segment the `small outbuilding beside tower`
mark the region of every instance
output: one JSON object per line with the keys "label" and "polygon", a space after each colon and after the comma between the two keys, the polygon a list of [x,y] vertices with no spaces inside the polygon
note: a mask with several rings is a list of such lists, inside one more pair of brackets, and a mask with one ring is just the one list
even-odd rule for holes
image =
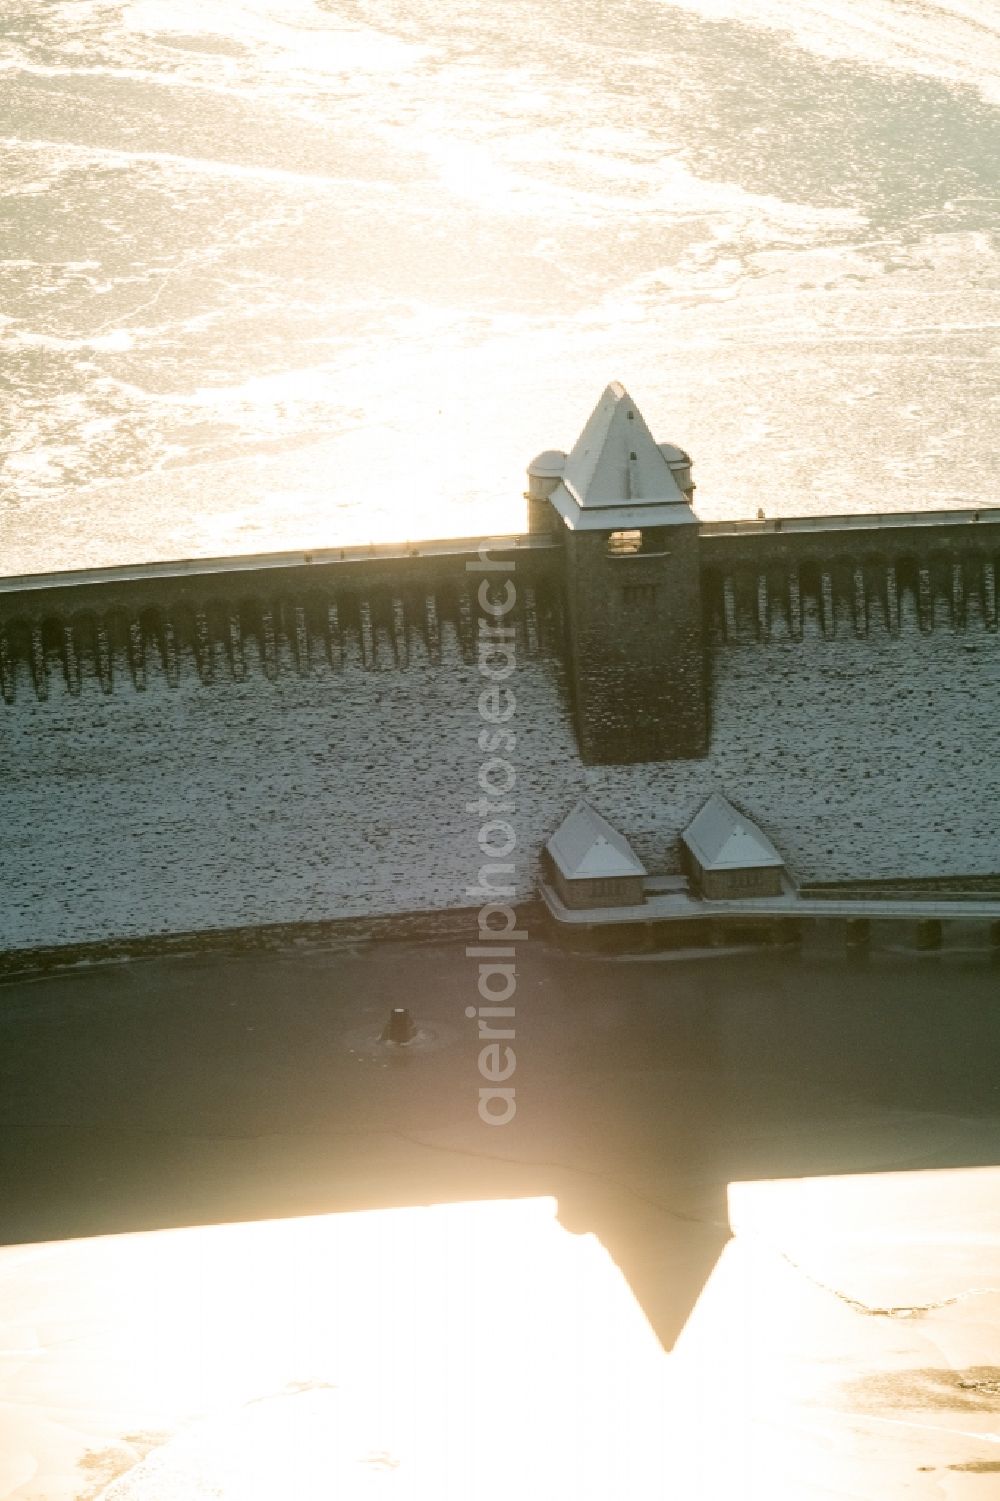
{"label": "small outbuilding beside tower", "polygon": [[639,906],[642,902],[646,870],[633,851],[626,838],[582,798],[562,822],[543,847],[543,867],[566,908],[579,909],[618,906]]}
{"label": "small outbuilding beside tower", "polygon": [[708,901],[781,895],[785,884],[785,863],[778,851],[759,827],[743,815],[720,793],[713,793],[681,836],[682,857],[693,891]]}

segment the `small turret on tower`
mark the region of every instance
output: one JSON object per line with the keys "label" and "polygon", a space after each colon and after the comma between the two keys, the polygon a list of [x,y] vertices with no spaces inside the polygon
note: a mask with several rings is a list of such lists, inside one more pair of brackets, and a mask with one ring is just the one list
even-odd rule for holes
{"label": "small turret on tower", "polygon": [[537,456],[528,467],[528,488],[524,496],[528,503],[528,530],[530,534],[551,533],[560,530],[559,519],[549,502],[553,492],[561,480],[567,457],[566,453],[560,450],[546,450]]}
{"label": "small turret on tower", "polygon": [[692,477],[692,459],[686,452],[675,445],[668,443],[661,443],[657,445],[666,460],[678,486],[690,504],[693,503],[694,491],[696,487]]}
{"label": "small turret on tower", "polygon": [[577,732],[583,759],[594,765],[704,756],[707,748],[707,710],[700,586],[699,525],[690,503],[694,488],[689,455],[670,444],[658,445],[626,389],[617,381],[608,386],[569,455],[549,449],[529,466],[529,531],[562,533],[566,552],[565,574]]}

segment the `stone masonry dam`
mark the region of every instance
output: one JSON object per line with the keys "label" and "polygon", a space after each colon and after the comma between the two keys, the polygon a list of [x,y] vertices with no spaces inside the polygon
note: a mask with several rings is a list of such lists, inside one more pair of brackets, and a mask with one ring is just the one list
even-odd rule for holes
{"label": "stone masonry dam", "polygon": [[222,930],[435,914],[468,907],[482,861],[472,803],[479,791],[483,631],[496,628],[502,597],[513,707],[504,752],[514,770],[515,884],[519,901],[533,895],[540,845],[578,798],[585,795],[628,839],[650,870],[677,870],[677,836],[711,791],[720,791],[767,831],[800,881],[985,880],[1000,875],[1000,848],[991,809],[1000,799],[1000,760],[994,752],[1000,688],[997,606],[1000,509],[703,524],[692,511],[687,455],[653,441],[626,391],[611,386],[570,455],[542,455],[530,471],[526,535],[141,566],[0,580],[0,790],[4,885],[0,952],[16,952]]}

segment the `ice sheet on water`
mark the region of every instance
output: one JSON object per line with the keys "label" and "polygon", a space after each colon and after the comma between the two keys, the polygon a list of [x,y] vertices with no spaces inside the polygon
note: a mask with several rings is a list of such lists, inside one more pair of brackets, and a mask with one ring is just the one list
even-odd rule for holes
{"label": "ice sheet on water", "polygon": [[824,57],[926,75],[978,89],[991,103],[1000,103],[1000,13],[992,0],[946,0],[928,5],[922,0],[670,0],[671,6],[690,10],[706,20],[724,20],[781,31],[797,44]]}
{"label": "ice sheet on water", "polygon": [[[1000,117],[953,80],[993,78],[995,24],[977,0],[921,8],[882,0],[696,0],[609,20],[597,0],[553,0],[542,40],[536,6],[441,0],[142,0],[119,5],[9,3],[0,53],[4,74],[5,233],[4,352],[13,385],[0,545],[11,571],[59,566],[64,540],[74,562],[219,549],[220,534],[266,547],[331,542],[345,533],[394,537],[523,526],[523,464],[541,448],[570,445],[607,379],[624,378],[657,431],[695,453],[703,515],[754,515],[764,480],[771,514],[860,507],[910,509],[916,472],[933,504],[992,502],[998,477],[989,361],[1000,315],[1000,264],[992,238]],[[829,68],[836,49],[858,66]],[[231,528],[238,493],[247,524]]]}

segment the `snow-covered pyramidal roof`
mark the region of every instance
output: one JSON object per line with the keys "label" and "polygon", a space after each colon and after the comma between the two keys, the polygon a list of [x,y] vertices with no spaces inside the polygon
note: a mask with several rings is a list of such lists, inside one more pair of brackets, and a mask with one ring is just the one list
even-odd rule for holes
{"label": "snow-covered pyramidal roof", "polygon": [[547,842],[549,852],[565,879],[589,879],[647,875],[645,868],[634,854],[627,840],[584,800],[580,800]]}
{"label": "snow-covered pyramidal roof", "polygon": [[721,793],[713,793],[681,836],[703,870],[722,870],[784,867],[784,860],[765,834],[751,821],[739,813]]}
{"label": "snow-covered pyramidal roof", "polygon": [[664,455],[631,397],[619,382],[612,382],[606,389],[565,462],[561,479],[550,500],[571,529],[608,529],[685,524],[697,524],[697,520]]}

